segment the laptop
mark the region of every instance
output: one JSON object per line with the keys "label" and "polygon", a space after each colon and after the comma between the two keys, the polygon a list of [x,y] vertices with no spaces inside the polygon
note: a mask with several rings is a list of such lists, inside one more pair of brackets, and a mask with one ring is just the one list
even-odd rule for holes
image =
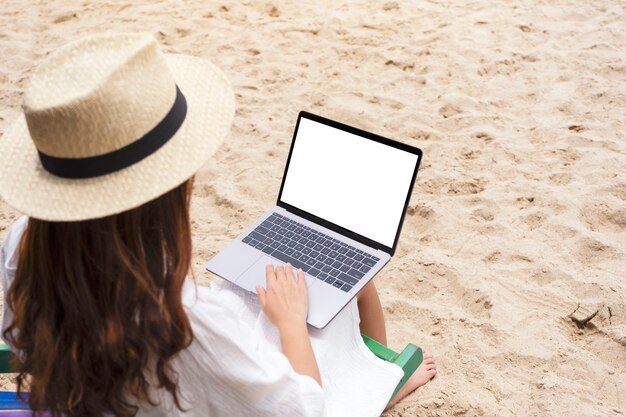
{"label": "laptop", "polygon": [[275,265],[289,263],[305,272],[309,298],[307,323],[316,328],[324,328],[376,274],[394,254],[422,155],[421,149],[303,111],[299,113],[276,205],[270,209],[205,264],[206,269],[248,291],[256,293],[257,284],[265,285],[265,269],[268,261]]}

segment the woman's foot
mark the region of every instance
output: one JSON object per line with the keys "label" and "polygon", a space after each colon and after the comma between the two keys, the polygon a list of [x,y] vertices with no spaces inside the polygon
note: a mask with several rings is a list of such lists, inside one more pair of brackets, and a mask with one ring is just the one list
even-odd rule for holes
{"label": "woman's foot", "polygon": [[418,388],[429,382],[436,374],[436,367],[435,360],[432,354],[425,352],[424,353],[423,361],[414,373],[409,378],[405,384],[389,403],[385,409],[387,410],[394,406],[397,402]]}

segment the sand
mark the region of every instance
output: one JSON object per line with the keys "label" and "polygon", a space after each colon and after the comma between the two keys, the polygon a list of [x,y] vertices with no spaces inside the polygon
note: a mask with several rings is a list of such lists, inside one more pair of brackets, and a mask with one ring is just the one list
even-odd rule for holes
{"label": "sand", "polygon": [[[529,0],[518,6],[483,0],[467,2],[290,2],[195,2],[173,1],[101,2],[4,0],[0,22],[0,134],[20,112],[20,94],[33,67],[49,51],[79,36],[100,31],[146,31],[154,34],[168,51],[209,57],[228,74],[237,96],[237,111],[228,141],[198,175],[193,203],[194,273],[204,284],[212,280],[201,264],[275,202],[297,112],[303,108],[423,148],[424,156],[396,255],[376,278],[388,324],[390,346],[399,349],[410,340],[433,351],[438,359],[439,373],[434,381],[403,401],[385,416],[545,416],[614,416],[626,414],[626,154],[624,115],[626,111],[626,3]],[[18,213],[0,204],[0,239]],[[597,310],[597,315],[580,329],[570,317],[581,320]]]}

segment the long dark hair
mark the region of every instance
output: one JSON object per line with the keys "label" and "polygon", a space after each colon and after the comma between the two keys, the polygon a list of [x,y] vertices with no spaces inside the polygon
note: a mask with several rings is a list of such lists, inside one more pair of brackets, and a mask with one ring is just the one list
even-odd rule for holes
{"label": "long dark hair", "polygon": [[100,416],[104,413],[112,413],[117,416],[133,416],[138,410],[138,402],[157,403],[150,395],[151,382],[171,393],[177,407],[181,409],[176,376],[171,366],[172,357],[190,344],[193,336],[190,324],[182,305],[181,291],[191,263],[191,239],[189,214],[192,180],[188,181],[158,198],[132,210],[100,219],[74,222],[52,222],[30,219],[19,246],[19,257],[15,279],[9,290],[7,301],[15,317],[3,334],[20,353],[16,361],[18,393],[29,388],[29,404],[34,411],[51,411],[55,416],[64,413],[70,416]]}

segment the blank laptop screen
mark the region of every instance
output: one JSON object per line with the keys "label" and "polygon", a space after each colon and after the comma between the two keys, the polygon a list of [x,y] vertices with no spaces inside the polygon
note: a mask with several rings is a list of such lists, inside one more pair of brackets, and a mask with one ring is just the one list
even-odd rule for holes
{"label": "blank laptop screen", "polygon": [[399,227],[402,214],[418,159],[418,155],[399,149],[302,117],[299,124],[280,200],[288,204],[388,247],[392,247]]}

